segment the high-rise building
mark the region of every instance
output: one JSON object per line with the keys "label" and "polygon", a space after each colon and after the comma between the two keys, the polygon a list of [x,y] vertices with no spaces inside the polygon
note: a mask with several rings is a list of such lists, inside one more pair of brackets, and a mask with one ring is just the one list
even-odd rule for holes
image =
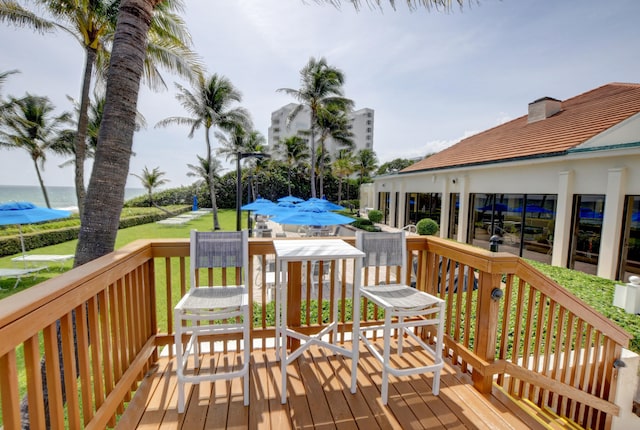
{"label": "high-rise building", "polygon": [[[310,109],[305,105],[291,123],[287,124],[288,118],[291,113],[298,105],[295,103],[290,103],[271,113],[271,125],[268,131],[268,144],[272,147],[281,140],[291,136],[298,135],[307,140],[310,127]],[[348,115],[349,119],[349,127],[353,135],[354,147],[353,151],[356,152],[362,149],[373,149],[374,121],[374,110],[369,108],[364,108],[352,112]],[[342,148],[330,138],[325,142],[328,153],[333,154]]]}

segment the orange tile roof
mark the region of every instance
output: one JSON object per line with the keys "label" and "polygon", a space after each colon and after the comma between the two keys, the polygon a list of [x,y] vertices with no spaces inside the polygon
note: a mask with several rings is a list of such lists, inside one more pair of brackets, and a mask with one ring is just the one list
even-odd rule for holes
{"label": "orange tile roof", "polygon": [[521,158],[547,156],[562,153],[582,143],[635,114],[640,113],[640,84],[611,83],[561,102],[561,111],[545,119],[529,124],[527,115],[467,138],[444,150],[420,161],[402,170],[402,173],[487,163]]}

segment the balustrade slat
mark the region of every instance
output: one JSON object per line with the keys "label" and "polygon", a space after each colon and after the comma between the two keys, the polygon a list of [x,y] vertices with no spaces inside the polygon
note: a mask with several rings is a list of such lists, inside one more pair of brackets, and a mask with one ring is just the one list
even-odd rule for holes
{"label": "balustrade slat", "polygon": [[[24,342],[24,353],[25,367],[27,378],[27,392],[30,426],[35,429],[45,428],[45,409],[43,391],[43,382],[41,370],[41,360],[39,340],[39,336],[36,334]],[[4,386],[5,382],[0,379],[0,384]],[[6,373],[0,371],[0,375],[5,375]],[[17,371],[12,374],[17,376]],[[3,420],[5,415],[3,411]]]}
{"label": "balustrade slat", "polygon": [[[90,420],[93,415],[92,405],[93,401],[91,394],[91,368],[89,354],[90,352],[89,345],[87,313],[88,304],[94,301],[93,296],[86,305],[81,305],[75,308],[76,318],[76,330],[77,334],[76,339],[77,344],[78,366],[79,381],[82,398],[83,421],[85,425]],[[98,339],[98,336],[92,339]]]}
{"label": "balustrade slat", "polygon": [[45,369],[46,381],[49,394],[48,400],[49,420],[52,430],[64,429],[64,408],[62,396],[62,384],[60,372],[60,365],[56,323],[55,323],[44,328],[43,334],[45,357]]}
{"label": "balustrade slat", "polygon": [[[104,370],[104,374],[105,388],[103,401],[113,391],[115,384],[115,375],[114,371],[115,367],[114,363],[112,347],[114,344],[112,335],[110,331],[110,320],[112,316],[111,305],[110,301],[113,288],[113,285],[109,285],[106,290],[98,293],[98,301],[100,312],[100,325],[102,336],[102,349],[101,353]],[[113,426],[115,421],[108,423]]]}
{"label": "balustrade slat", "polygon": [[[102,344],[101,340],[109,338],[105,333],[100,331],[100,308],[99,301],[100,296],[104,296],[104,292],[102,292],[91,298],[88,304],[88,338],[91,339],[90,345],[91,351],[91,371],[93,376],[92,381],[95,406],[96,410],[103,404],[105,396],[104,391],[104,380],[106,372],[102,363],[103,356],[101,348]],[[103,312],[106,309],[102,308]]]}
{"label": "balustrade slat", "polygon": [[63,381],[66,395],[67,413],[67,417],[69,428],[81,428],[80,419],[80,407],[78,399],[77,374],[74,339],[73,315],[70,313],[62,317],[60,321],[61,345],[64,370],[64,379]]}
{"label": "balustrade slat", "polygon": [[17,430],[21,428],[20,423],[20,406],[18,393],[18,389],[16,357],[15,351],[10,351],[0,357],[0,396],[2,407],[4,428],[8,430]]}

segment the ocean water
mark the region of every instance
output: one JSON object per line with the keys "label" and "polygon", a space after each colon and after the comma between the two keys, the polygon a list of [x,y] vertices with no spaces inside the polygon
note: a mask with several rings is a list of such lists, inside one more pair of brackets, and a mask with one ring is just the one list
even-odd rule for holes
{"label": "ocean water", "polygon": [[[39,206],[46,206],[44,197],[40,186],[12,186],[0,185],[0,203],[12,201],[27,201]],[[74,187],[48,186],[46,187],[50,203],[52,208],[59,208],[72,209],[77,207],[77,201]],[[145,194],[145,190],[141,188],[127,188],[125,191],[125,200],[130,199]]]}

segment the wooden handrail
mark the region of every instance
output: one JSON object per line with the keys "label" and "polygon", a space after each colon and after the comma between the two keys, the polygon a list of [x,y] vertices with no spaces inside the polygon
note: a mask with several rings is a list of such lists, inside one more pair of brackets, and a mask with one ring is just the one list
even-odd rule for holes
{"label": "wooden handrail", "polygon": [[[518,257],[505,253],[495,253],[448,240],[432,237],[409,236],[407,242],[410,263],[406,278],[415,280],[417,288],[446,299],[445,355],[464,371],[470,372],[479,391],[491,390],[494,382],[513,396],[527,398],[586,425],[609,422],[618,410],[614,405],[616,372],[612,364],[631,338],[628,334]],[[4,429],[19,428],[21,392],[27,392],[34,428],[45,418],[41,391],[40,368],[42,339],[48,339],[44,349],[50,355],[57,355],[56,333],[61,332],[64,360],[75,375],[54,376],[57,360],[45,360],[54,391],[50,393],[52,413],[63,413],[64,407],[58,387],[65,386],[73,391],[75,383],[83,405],[82,413],[69,416],[86,427],[113,425],[146,369],[154,363],[160,348],[173,342],[172,307],[188,287],[189,239],[139,240],[116,251],[3,300],[0,312],[0,390]],[[272,238],[250,239],[251,275],[248,281],[251,295],[266,283],[266,275],[258,269],[274,254]],[[264,287],[253,305],[261,316],[252,323],[253,340],[273,337],[275,331],[266,318],[269,305]],[[321,318],[310,319],[310,311],[316,304],[311,298],[311,282],[306,282],[307,288],[297,306],[305,309],[301,331],[314,331],[321,323]],[[352,324],[342,299],[340,342],[344,342]],[[72,350],[70,320],[74,322],[79,337],[77,362],[69,362]],[[347,266],[340,266],[340,280],[326,288],[342,287],[343,295],[350,282]],[[26,386],[19,385],[18,370],[27,376]],[[497,288],[505,294],[497,302],[491,294]],[[300,275],[310,280],[311,268],[305,268]],[[166,315],[167,323],[158,326],[159,315]],[[363,325],[376,321],[362,314]],[[433,333],[424,332],[425,339],[433,339]],[[353,244],[354,237],[342,238]]]}

